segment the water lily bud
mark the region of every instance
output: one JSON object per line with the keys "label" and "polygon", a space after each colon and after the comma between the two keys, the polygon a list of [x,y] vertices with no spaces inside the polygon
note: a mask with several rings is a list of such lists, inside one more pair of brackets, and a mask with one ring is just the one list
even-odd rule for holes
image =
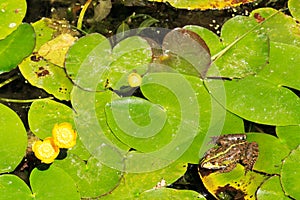
{"label": "water lily bud", "polygon": [[54,143],[60,148],[70,148],[74,146],[75,146],[76,142],[77,133],[73,129],[71,124],[66,122],[59,124],[55,124],[53,129],[52,132]]}

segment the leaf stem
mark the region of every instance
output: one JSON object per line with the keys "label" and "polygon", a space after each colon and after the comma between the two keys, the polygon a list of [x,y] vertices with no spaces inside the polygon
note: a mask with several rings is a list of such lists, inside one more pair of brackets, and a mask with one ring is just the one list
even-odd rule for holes
{"label": "leaf stem", "polygon": [[77,29],[80,30],[82,29],[82,24],[85,13],[87,9],[92,1],[93,0],[87,0],[82,9],[79,15],[79,16],[77,24]]}
{"label": "leaf stem", "polygon": [[0,84],[0,88],[6,85],[7,84],[8,84],[13,81],[17,79],[19,76],[15,75],[17,76],[14,76],[8,79],[1,83]]}
{"label": "leaf stem", "polygon": [[8,102],[17,103],[31,103],[38,100],[47,99],[55,99],[52,97],[41,98],[35,99],[24,99],[26,100],[18,99],[13,99],[0,97],[0,101]]}

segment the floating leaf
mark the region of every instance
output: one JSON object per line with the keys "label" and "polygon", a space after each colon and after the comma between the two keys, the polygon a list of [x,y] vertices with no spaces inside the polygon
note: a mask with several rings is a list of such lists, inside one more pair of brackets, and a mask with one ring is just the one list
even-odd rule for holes
{"label": "floating leaf", "polygon": [[4,38],[8,35],[15,31],[22,22],[22,21],[25,16],[27,8],[26,1],[27,0],[17,0],[11,1],[1,0],[0,3],[0,22],[1,20],[0,28],[1,32],[0,33],[0,40]]}
{"label": "floating leaf", "polygon": [[69,175],[60,168],[54,166],[50,166],[50,168],[46,170],[42,171],[36,168],[31,172],[30,179],[30,184],[33,192],[36,199],[54,199],[75,200],[80,200],[80,196],[78,191],[77,190],[75,182]]}
{"label": "floating leaf", "polygon": [[[280,87],[262,79],[263,78],[249,76],[249,77],[239,80],[225,81],[224,83],[226,90],[226,108],[230,111],[247,120],[263,124],[284,126],[287,125],[295,125],[300,123],[300,99],[292,92],[284,87]],[[207,86],[214,96],[218,95],[214,90],[221,86],[214,86],[219,80],[212,80],[206,82]]]}
{"label": "floating leaf", "polygon": [[289,44],[293,45],[298,46],[300,45],[300,25],[291,17],[279,11],[272,8],[260,8],[251,12],[251,13],[249,17],[255,18],[254,19],[259,17],[263,22],[261,25],[261,29],[263,29],[267,34],[270,40],[271,41]]}
{"label": "floating leaf", "polygon": [[281,176],[281,184],[286,195],[287,195],[295,199],[299,199],[300,197],[300,193],[298,183],[299,183],[300,175],[300,168],[298,167],[300,163],[300,150],[299,145],[297,148],[290,153],[288,157],[285,158],[282,165]]}
{"label": "floating leaf", "polygon": [[53,165],[62,169],[68,174],[70,175],[75,182],[77,186],[81,196],[81,198],[95,198],[100,196],[113,190],[118,184],[120,180],[121,176],[121,172],[108,167],[102,164],[96,159],[94,157],[90,157],[87,161],[82,160],[74,154],[68,154],[68,157],[62,160],[57,161]]}
{"label": "floating leaf", "polygon": [[27,133],[25,128],[21,120],[15,112],[6,106],[0,103],[0,124],[1,122],[0,131],[0,155],[1,159],[0,166],[0,173],[12,172],[19,164],[25,155],[26,151],[27,143]]}
{"label": "floating leaf", "polygon": [[254,166],[254,169],[269,174],[279,174],[281,169],[282,161],[289,153],[290,151],[287,145],[277,138],[273,136],[267,134],[257,133],[250,133],[252,134],[247,134],[247,140],[250,142],[254,142],[258,143],[259,151],[258,158]]}
{"label": "floating leaf", "polygon": [[30,189],[29,188],[24,181],[15,175],[9,174],[5,174],[0,176],[0,184],[1,186],[0,199],[11,200],[21,199],[24,200],[33,200],[33,196]]}
{"label": "floating leaf", "polygon": [[75,38],[72,35],[68,34],[65,33],[60,35],[46,43],[41,46],[38,51],[38,56],[40,56],[47,60],[49,62],[58,66],[62,67],[64,66],[65,56],[70,46],[75,42]]}
{"label": "floating leaf", "polygon": [[221,51],[223,49],[223,45],[220,41],[220,37],[211,31],[203,27],[195,25],[186,25],[188,26],[184,26],[183,28],[194,32],[198,34],[205,42],[209,48],[211,55],[214,55]]}
{"label": "floating leaf", "polygon": [[[7,72],[14,68],[26,57],[31,54],[34,47],[35,41],[35,34],[33,28],[28,24],[22,24],[12,33],[4,39],[0,41],[0,49],[2,49],[0,53],[0,74],[4,72]],[[1,10],[0,12],[0,17],[1,15]]]}
{"label": "floating leaf", "polygon": [[206,44],[203,39],[193,32],[185,29],[175,29],[166,34],[163,40],[162,46],[163,54],[160,58],[159,63],[174,69],[178,72],[183,74],[196,76],[200,76],[204,78],[209,67],[211,63],[211,56],[208,48]]}
{"label": "floating leaf", "polygon": [[[73,86],[72,82],[68,78],[66,74],[64,69],[56,65],[62,61],[55,61],[54,64],[44,59],[44,57],[35,52],[39,50],[36,48],[32,55],[24,60],[19,66],[19,68],[22,74],[31,84],[35,86],[43,89],[47,92],[54,95],[57,98],[61,100],[69,100],[71,90]],[[47,19],[40,19],[42,20],[33,24],[34,29],[38,31],[40,35],[37,38],[37,44],[41,46],[46,45],[42,48],[50,47],[47,45],[41,42],[48,42],[46,39],[40,36],[41,35],[45,36],[48,39],[53,39],[49,37],[54,31],[48,28],[49,20]],[[57,46],[63,46],[65,49],[65,45],[61,44]],[[48,55],[47,53],[43,52],[43,55]],[[70,44],[69,39],[66,43]],[[50,60],[53,59],[50,55]],[[59,55],[64,56],[65,55]]]}
{"label": "floating leaf", "polygon": [[163,180],[168,185],[174,182],[183,175],[186,170],[187,165],[183,163],[174,162],[169,166],[163,169],[151,172],[145,173],[128,173],[124,174],[123,178],[121,181],[119,186],[114,190],[105,196],[101,198],[110,200],[111,199],[121,200],[126,199],[133,199],[138,198],[143,199],[143,193],[152,189],[156,187],[157,184]]}
{"label": "floating leaf", "polygon": [[229,7],[234,7],[239,5],[243,3],[252,2],[256,0],[242,0],[238,1],[234,0],[228,1],[212,0],[214,1],[208,0],[147,0],[149,1],[162,2],[166,2],[170,3],[173,7],[183,9],[199,9],[203,10],[210,9],[223,9]]}
{"label": "floating leaf", "polygon": [[267,81],[271,82],[278,86],[285,86],[299,90],[300,90],[300,79],[299,81],[300,74],[300,70],[298,66],[300,59],[299,55],[300,53],[300,48],[293,45],[274,42],[270,42],[270,57],[269,64],[265,66],[263,70],[259,72],[258,75]]}
{"label": "floating leaf", "polygon": [[294,126],[277,126],[276,129],[276,133],[279,139],[283,142],[288,146],[290,150],[295,149],[300,143],[300,134],[298,134],[300,131],[300,126],[298,125]]}
{"label": "floating leaf", "polygon": [[[257,22],[253,19],[248,17],[242,16],[237,16],[225,22],[221,30],[221,38],[224,48],[224,49],[212,57],[214,63],[217,67],[221,76],[223,77],[238,78],[244,77],[248,75],[255,74],[261,70],[267,63],[269,56],[269,41],[267,36],[263,30],[257,29],[253,29],[257,26]],[[209,72],[207,76],[217,76],[217,74],[213,74]]]}
{"label": "floating leaf", "polygon": [[289,10],[294,18],[296,18],[299,22],[300,18],[300,7],[299,0],[289,0],[288,3]]}
{"label": "floating leaf", "polygon": [[[61,103],[56,102],[52,100],[39,100],[34,102],[33,102],[30,108],[28,115],[28,120],[31,131],[38,137],[41,139],[44,139],[48,137],[52,137],[52,130],[55,124],[58,124],[66,122],[72,124],[73,128],[76,129],[74,122],[73,115],[73,110],[67,106]],[[68,151],[75,154],[81,158],[86,159],[90,157],[90,155],[85,148],[82,143],[79,137],[77,137],[76,145]]]}
{"label": "floating leaf", "polygon": [[261,186],[257,191],[257,199],[271,200],[276,199],[289,200],[290,198],[285,195],[282,189],[279,176],[274,176],[272,177],[271,177],[262,184]]}
{"label": "floating leaf", "polygon": [[250,171],[245,174],[245,170],[242,165],[238,164],[232,171],[225,173],[217,172],[204,176],[200,176],[205,186],[211,194],[212,194],[218,199],[237,199],[241,198],[248,199],[254,199],[256,191],[266,178],[266,176]]}

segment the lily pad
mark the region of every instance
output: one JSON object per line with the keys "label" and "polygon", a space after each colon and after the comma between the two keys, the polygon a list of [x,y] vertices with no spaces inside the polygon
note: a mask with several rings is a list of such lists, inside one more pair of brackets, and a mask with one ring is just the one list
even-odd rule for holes
{"label": "lily pad", "polygon": [[0,36],[0,40],[5,38],[8,35],[15,31],[22,22],[22,21],[25,16],[27,8],[26,0],[17,0],[11,1],[1,0],[0,3],[0,22],[1,20],[0,29],[1,31]]}
{"label": "lily pad", "polygon": [[[40,47],[39,49],[35,48],[35,52],[33,52],[31,56],[23,60],[23,62],[18,66],[22,74],[31,84],[35,86],[43,89],[47,92],[54,95],[57,98],[61,100],[69,100],[71,90],[73,86],[72,82],[68,78],[63,67],[56,64],[61,64],[61,59],[66,55],[60,54],[60,60],[55,60],[57,58],[53,58],[53,53],[54,49],[60,47],[66,48],[66,45],[70,45],[70,41],[72,42],[73,40],[71,36],[67,36],[67,40],[58,40],[64,36],[59,36],[59,38],[51,40],[54,35],[53,29],[49,29],[49,20],[41,19],[42,20],[33,24],[34,30],[40,32],[36,42]],[[37,51],[42,47],[41,56]],[[51,59],[55,59],[52,64]],[[49,52],[45,52],[48,48]],[[45,38],[41,37],[45,35]],[[42,57],[46,55],[46,58]],[[50,40],[51,42],[47,41]]]}
{"label": "lily pad", "polygon": [[147,0],[150,1],[163,2],[167,2],[171,4],[173,7],[183,9],[190,9],[188,10],[195,9],[205,10],[208,9],[222,9],[230,7],[234,7],[239,5],[243,3],[252,2],[256,0],[251,0],[235,1],[231,1],[207,0]]}
{"label": "lily pad", "polygon": [[285,200],[289,200],[290,198],[285,195],[282,189],[279,176],[274,176],[272,177],[271,177],[262,184],[261,186],[257,191],[257,198],[260,199],[269,200],[278,199]]}
{"label": "lily pad", "polygon": [[60,168],[54,166],[50,166],[50,168],[46,170],[43,171],[36,168],[31,172],[30,179],[30,184],[33,192],[33,196],[37,199],[45,200],[48,199],[55,199],[76,200],[80,200],[80,195],[78,191],[74,180],[65,172]]}
{"label": "lily pad", "polygon": [[1,188],[0,199],[13,200],[19,199],[26,200],[32,200],[34,199],[31,191],[24,181],[15,175],[9,174],[5,174],[0,176],[0,182]]}
{"label": "lily pad", "polygon": [[291,150],[295,149],[300,143],[300,134],[298,134],[300,131],[300,126],[298,125],[294,125],[296,126],[277,126],[276,129],[276,133],[279,139],[283,141],[282,142],[286,143],[286,144],[289,148]]}
{"label": "lily pad", "polygon": [[283,43],[271,42],[270,45],[270,57],[269,64],[264,67],[262,71],[260,71],[258,75],[264,79],[273,83],[278,86],[285,86],[299,90],[300,90],[300,79],[299,81],[300,74],[300,70],[298,64],[300,61],[299,55],[300,53],[300,47],[298,46]]}
{"label": "lily pad", "polygon": [[[226,108],[231,112],[247,120],[262,124],[285,126],[286,125],[295,125],[300,123],[300,100],[293,92],[286,88],[275,85],[258,77],[250,76],[240,80],[225,81],[224,83],[226,90]],[[211,81],[207,81],[207,87],[211,92],[213,96],[219,95],[214,90],[221,86],[214,86],[219,80],[215,80]]]}
{"label": "lily pad", "polygon": [[[242,16],[237,16],[232,18],[225,22],[221,30],[221,38],[224,48],[224,49],[212,57],[212,59],[217,67],[222,77],[241,78],[258,72],[266,65],[269,58],[269,40],[263,29],[255,29],[257,22],[253,19],[248,17]],[[218,76],[215,74],[211,74],[209,71],[207,76]]]}
{"label": "lily pad", "polygon": [[53,165],[62,169],[68,174],[72,177],[76,184],[80,193],[81,198],[95,198],[103,195],[113,190],[118,184],[121,178],[121,172],[108,167],[102,164],[96,159],[94,157],[90,157],[86,162],[82,160],[74,154],[68,154],[68,158],[55,162]]}
{"label": "lily pad", "polygon": [[268,36],[270,40],[270,41],[283,43],[298,46],[300,45],[300,26],[292,17],[272,8],[260,8],[251,12],[250,17],[254,18],[259,16],[260,19],[263,20],[261,24],[261,28],[265,31]]}
{"label": "lily pad", "polygon": [[258,171],[264,172],[268,174],[279,174],[281,169],[282,161],[289,153],[290,151],[287,145],[277,138],[273,136],[267,134],[259,133],[250,133],[252,134],[247,134],[247,140],[251,142],[255,142],[258,143],[259,151],[258,158],[254,166],[254,169]]}
{"label": "lily pad", "polygon": [[[35,34],[33,29],[31,25],[27,24],[21,24],[17,29],[4,39],[0,41],[0,47],[2,50],[0,53],[0,74],[4,72],[7,72],[14,68],[26,57],[31,54],[35,44]],[[1,10],[0,12],[0,17],[1,15]]]}
{"label": "lily pad", "polygon": [[238,199],[242,198],[247,199],[255,199],[255,193],[256,191],[264,181],[267,177],[261,174],[256,173],[249,170],[245,175],[245,170],[243,166],[238,164],[232,171],[225,173],[217,172],[209,174],[210,175],[202,176],[201,178],[205,186],[211,194],[212,194],[218,199]]}
{"label": "lily pad", "polygon": [[0,155],[1,159],[0,166],[0,173],[12,172],[19,164],[25,155],[26,151],[27,143],[27,133],[25,128],[21,120],[15,112],[6,106],[0,103],[0,120],[1,124],[0,129]]}
{"label": "lily pad", "polygon": [[123,178],[117,188],[105,196],[101,198],[110,200],[111,199],[121,200],[122,199],[133,199],[137,198],[139,199],[143,199],[143,193],[152,189],[156,187],[159,182],[163,181],[167,185],[168,185],[174,182],[183,175],[186,170],[187,164],[175,162],[169,166],[163,169],[151,172],[145,173],[127,173],[123,175]]}
{"label": "lily pad", "polygon": [[298,166],[299,166],[300,160],[300,150],[299,146],[294,150],[284,159],[281,172],[281,184],[286,195],[288,195],[293,198],[295,199],[299,199],[300,197],[300,193],[298,183],[300,176],[300,170]]}
{"label": "lily pad", "polygon": [[289,10],[294,18],[296,18],[299,22],[300,18],[300,7],[299,0],[289,0],[288,3]]}
{"label": "lily pad", "polygon": [[[59,124],[65,122],[71,123],[74,129],[76,129],[73,117],[73,110],[67,106],[61,103],[51,100],[39,100],[34,102],[33,102],[30,108],[28,115],[29,126],[31,130],[35,135],[41,139],[45,139],[47,137],[52,137],[52,130],[55,124]],[[76,145],[72,149],[68,150],[83,159],[87,159],[91,156],[83,145],[80,138],[78,136],[77,138]]]}

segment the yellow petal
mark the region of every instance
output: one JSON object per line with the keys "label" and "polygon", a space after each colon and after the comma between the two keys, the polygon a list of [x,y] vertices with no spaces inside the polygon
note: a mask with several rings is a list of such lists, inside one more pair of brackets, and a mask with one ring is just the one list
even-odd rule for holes
{"label": "yellow petal", "polygon": [[36,157],[42,161],[44,163],[48,163],[46,164],[52,163],[59,153],[59,148],[54,144],[53,139],[54,138],[47,138],[43,140],[45,141],[37,141],[33,143],[32,148],[33,151]]}
{"label": "yellow petal", "polygon": [[60,124],[55,124],[55,125],[52,131],[53,138],[54,142],[58,147],[63,148],[69,148],[73,147],[76,143],[76,139],[77,135],[75,131],[74,129],[73,131],[72,125],[69,123],[65,122]]}

